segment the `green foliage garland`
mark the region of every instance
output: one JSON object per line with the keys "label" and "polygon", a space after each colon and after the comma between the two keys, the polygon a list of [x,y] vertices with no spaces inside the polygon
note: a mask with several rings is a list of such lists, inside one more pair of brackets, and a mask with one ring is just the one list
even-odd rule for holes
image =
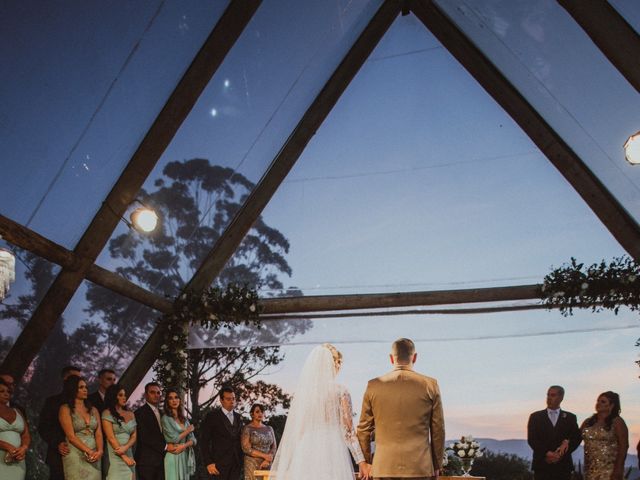
{"label": "green foliage garland", "polygon": [[558,307],[563,316],[571,315],[573,308],[590,308],[595,312],[605,309],[610,310],[617,314],[621,306],[625,306],[634,311],[640,310],[640,265],[634,260],[627,256],[614,258],[609,264],[604,261],[585,268],[583,263],[579,263],[572,257],[570,263],[554,270],[545,276],[541,291],[542,301],[550,308]]}
{"label": "green foliage garland", "polygon": [[237,326],[243,323],[260,326],[259,314],[261,309],[257,292],[246,285],[242,286],[233,284],[229,284],[226,288],[212,287],[201,293],[185,292],[175,302],[173,311],[162,318],[164,327],[162,343],[159,356],[154,366],[155,379],[163,388],[176,387],[185,390],[186,386],[187,359],[188,355],[186,350],[187,342],[188,326],[197,324],[205,328],[216,330],[220,328]]}

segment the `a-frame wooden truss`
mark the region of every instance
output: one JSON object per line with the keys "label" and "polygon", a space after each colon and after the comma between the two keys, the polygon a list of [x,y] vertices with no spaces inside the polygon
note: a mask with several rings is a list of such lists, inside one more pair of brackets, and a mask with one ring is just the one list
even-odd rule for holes
{"label": "a-frame wooden truss", "polygon": [[[242,207],[210,251],[186,288],[196,291],[206,289],[221,271],[299,157],[310,140],[389,27],[400,13],[413,13],[494,99],[516,122],[573,187],[625,250],[635,259],[640,259],[640,226],[583,162],[509,81],[432,0],[386,0],[371,20],[291,133],[286,142]],[[261,0],[232,0],[111,191],[74,250],[70,251],[0,214],[0,235],[9,242],[61,266],[61,270],[3,362],[2,369],[21,377],[35,357],[83,280],[88,280],[163,313],[171,311],[172,302],[130,282],[117,274],[95,265],[96,258],[107,243],[121,216],[132,201],[209,81],[260,5]],[[276,314],[486,302],[537,298],[537,284],[520,286],[444,291],[264,299],[265,314]],[[640,89],[640,37],[605,0],[558,0],[636,90]],[[122,377],[122,381],[130,390],[139,383],[158,356],[162,331],[160,326],[151,335]]]}

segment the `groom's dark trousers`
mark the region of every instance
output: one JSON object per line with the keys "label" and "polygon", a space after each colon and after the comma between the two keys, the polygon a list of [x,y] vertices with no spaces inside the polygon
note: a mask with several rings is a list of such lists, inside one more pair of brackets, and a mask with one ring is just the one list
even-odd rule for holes
{"label": "groom's dark trousers", "polygon": [[[579,445],[581,441],[581,434],[577,424],[576,416],[561,409],[555,427],[552,423],[546,409],[531,414],[528,423],[528,443],[533,451],[532,467],[535,480],[569,480],[574,469],[571,454]],[[566,438],[569,442],[568,452],[556,463],[548,463],[544,460],[548,451],[554,452]]]}

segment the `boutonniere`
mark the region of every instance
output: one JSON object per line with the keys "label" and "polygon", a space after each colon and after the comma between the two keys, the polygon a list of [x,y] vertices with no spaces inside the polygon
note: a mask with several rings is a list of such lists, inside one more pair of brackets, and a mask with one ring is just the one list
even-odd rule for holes
{"label": "boutonniere", "polygon": [[567,416],[566,412],[562,412],[562,418],[566,418]]}

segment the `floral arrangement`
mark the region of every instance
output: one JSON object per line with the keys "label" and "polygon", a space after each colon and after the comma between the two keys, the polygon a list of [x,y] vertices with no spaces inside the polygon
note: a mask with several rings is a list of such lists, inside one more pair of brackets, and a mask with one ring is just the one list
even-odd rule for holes
{"label": "floral arrangement", "polygon": [[460,437],[460,441],[449,444],[446,450],[453,452],[453,455],[462,459],[475,459],[483,456],[483,449],[479,443],[470,435]]}
{"label": "floral arrangement", "polygon": [[541,297],[544,303],[550,308],[559,308],[563,315],[571,315],[573,308],[591,308],[593,312],[605,309],[611,310],[617,315],[620,306],[627,306],[633,311],[640,310],[640,265],[634,260],[627,256],[615,258],[608,264],[604,261],[585,268],[583,263],[578,263],[575,258],[571,258],[571,262],[550,272],[545,278],[541,290]]}
{"label": "floral arrangement", "polygon": [[186,389],[186,376],[188,355],[186,351],[188,326],[198,324],[206,328],[215,329],[237,325],[244,323],[260,326],[259,316],[261,309],[257,292],[246,285],[242,286],[231,284],[224,288],[212,287],[201,293],[197,293],[190,291],[184,293],[175,301],[173,311],[163,316],[161,322],[163,339],[160,348],[160,353],[154,366],[155,380],[165,388],[170,386]]}

